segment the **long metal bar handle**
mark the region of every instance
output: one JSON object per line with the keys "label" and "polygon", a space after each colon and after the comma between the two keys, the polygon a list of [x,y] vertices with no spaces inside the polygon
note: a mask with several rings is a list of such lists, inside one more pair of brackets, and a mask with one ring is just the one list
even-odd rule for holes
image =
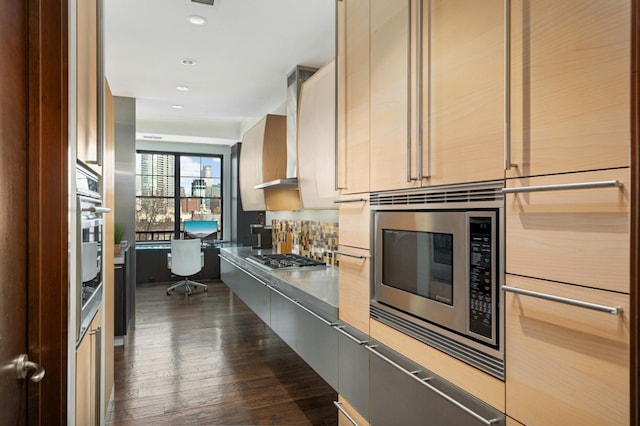
{"label": "long metal bar handle", "polygon": [[358,254],[347,252],[340,250],[334,250],[333,253],[336,254],[342,255],[358,259],[364,259],[367,257]]}
{"label": "long metal bar handle", "polygon": [[101,214],[106,213],[110,213],[111,211],[111,209],[106,207],[101,207],[92,206],[88,207],[82,208],[82,211],[87,211],[89,212]]}
{"label": "long metal bar handle", "polygon": [[[340,177],[339,172],[340,162],[339,151],[340,129],[339,125],[340,113],[340,75],[341,77],[340,69],[344,60],[343,56],[338,53],[342,51],[343,55],[344,55],[346,49],[341,49],[339,33],[340,33],[340,26],[346,31],[346,26],[344,22],[339,21],[340,16],[339,9],[346,6],[336,3],[335,12],[335,20],[336,24],[335,29],[335,84],[335,122],[334,161],[334,187],[335,191],[339,191],[341,189],[345,189],[340,186],[339,181]],[[346,13],[343,9],[343,15]],[[342,0],[338,0],[338,2],[342,2]]]}
{"label": "long metal bar handle", "polygon": [[537,192],[550,191],[565,190],[588,189],[619,187],[623,187],[623,183],[617,180],[610,180],[606,181],[589,182],[577,183],[562,184],[550,185],[546,185],[510,188],[503,188],[501,193],[516,193]]}
{"label": "long metal bar handle", "polygon": [[411,117],[411,98],[412,91],[411,82],[411,71],[412,45],[411,41],[412,25],[411,16],[412,18],[411,9],[411,0],[407,0],[408,7],[407,20],[408,35],[407,50],[407,131],[406,136],[407,140],[406,145],[406,149],[407,153],[406,158],[406,164],[407,170],[406,174],[407,182],[411,182],[413,179],[411,173],[411,165],[412,161],[411,150],[411,126],[412,122]]}
{"label": "long metal bar handle", "polygon": [[100,377],[101,375],[101,364],[102,328],[98,327],[90,334],[94,336],[95,340],[95,346],[96,350],[95,357],[95,379],[94,388],[96,399],[95,414],[96,424],[100,424],[100,417],[101,409],[100,405],[101,397],[100,399],[101,387]]}
{"label": "long metal bar handle", "polygon": [[334,401],[333,403],[342,414],[355,426],[359,426],[357,422],[348,414],[342,405],[342,403],[338,401]]}
{"label": "long metal bar handle", "polygon": [[344,329],[345,325],[334,325],[334,327],[338,332],[342,334],[346,337],[354,342],[359,345],[363,345],[369,342],[366,340],[361,340],[352,335],[346,331]]}
{"label": "long metal bar handle", "polygon": [[623,312],[623,308],[619,306],[608,306],[584,301],[562,297],[534,291],[521,289],[516,287],[506,286],[500,287],[503,291],[532,297],[552,301],[569,305],[588,309],[612,314],[613,315],[618,315]]}
{"label": "long metal bar handle", "polygon": [[372,353],[401,371],[407,375],[425,386],[436,394],[486,425],[491,425],[499,422],[499,419],[492,419],[488,420],[483,417],[465,405],[428,383],[427,379],[421,379],[392,360],[375,350],[376,345],[367,345],[366,348]]}
{"label": "long metal bar handle", "polygon": [[351,199],[344,199],[334,200],[334,202],[335,204],[348,203],[365,202],[367,200],[363,198],[353,198]]}
{"label": "long metal bar handle", "polygon": [[245,273],[262,284],[268,287],[269,287],[269,283],[268,283],[264,281],[235,262],[231,261],[229,258],[225,257],[219,256],[220,257],[231,264],[239,269],[243,272]]}
{"label": "long metal bar handle", "polygon": [[423,177],[423,152],[422,129],[422,67],[423,64],[422,57],[422,2],[421,0],[417,2],[416,15],[417,15],[416,32],[416,98],[417,106],[416,117],[417,121],[416,125],[417,147],[417,157],[418,181],[422,181]]}
{"label": "long metal bar handle", "polygon": [[[432,19],[432,1],[428,0],[428,17],[427,62],[427,86],[428,90],[427,103],[427,113],[428,117],[427,122],[427,152],[428,156],[427,167],[427,173],[425,177],[430,177],[432,173],[431,164],[431,130],[432,92]],[[421,146],[423,143],[421,135]]]}
{"label": "long metal bar handle", "polygon": [[282,292],[277,288],[273,286],[269,285],[267,287],[277,293],[284,298],[291,302],[295,304],[308,313],[325,324],[331,327],[335,326],[336,324],[327,320],[303,305],[298,301],[290,297]]}
{"label": "long metal bar handle", "polygon": [[510,138],[511,124],[511,102],[511,76],[510,72],[511,48],[511,4],[510,0],[504,0],[504,46],[505,50],[504,55],[504,166],[505,170],[511,169],[511,142]]}

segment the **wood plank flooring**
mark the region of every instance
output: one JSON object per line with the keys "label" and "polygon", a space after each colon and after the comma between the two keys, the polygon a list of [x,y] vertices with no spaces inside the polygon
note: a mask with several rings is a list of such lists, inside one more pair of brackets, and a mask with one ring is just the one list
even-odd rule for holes
{"label": "wood plank flooring", "polygon": [[136,296],[136,329],[128,332],[124,347],[115,348],[115,397],[107,415],[107,424],[118,425],[337,425],[337,412],[332,402],[338,398],[333,389],[325,382],[239,299],[220,280],[206,281],[209,288],[207,294],[198,288],[190,298],[178,290],[171,296],[166,296],[164,284],[138,286]]}

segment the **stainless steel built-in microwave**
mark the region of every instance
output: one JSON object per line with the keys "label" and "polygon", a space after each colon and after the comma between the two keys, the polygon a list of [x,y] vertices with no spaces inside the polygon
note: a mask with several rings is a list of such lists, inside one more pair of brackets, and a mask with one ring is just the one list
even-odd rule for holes
{"label": "stainless steel built-in microwave", "polygon": [[503,265],[501,260],[502,208],[471,208],[413,209],[411,205],[400,209],[395,205],[395,210],[375,210],[373,214],[373,255],[371,316],[378,320],[499,377],[503,377],[503,354],[500,334],[502,313],[499,288]]}

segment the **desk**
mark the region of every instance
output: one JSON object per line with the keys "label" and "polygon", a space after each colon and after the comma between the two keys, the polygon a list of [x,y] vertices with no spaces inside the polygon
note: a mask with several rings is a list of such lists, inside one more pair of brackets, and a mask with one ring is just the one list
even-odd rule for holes
{"label": "desk", "polygon": [[[170,242],[157,242],[150,244],[140,243],[136,243],[136,283],[139,284],[159,282],[166,283],[175,281],[168,266],[168,254],[171,254]],[[200,279],[216,279],[220,277],[220,272],[219,247],[211,245],[202,247],[203,264],[203,268],[195,280]]]}
{"label": "desk", "polygon": [[122,250],[120,255],[114,258],[114,336],[123,336],[127,333],[131,319],[133,316],[133,301],[135,296],[133,293],[134,289],[131,278],[131,262],[130,257],[132,251],[129,246]]}

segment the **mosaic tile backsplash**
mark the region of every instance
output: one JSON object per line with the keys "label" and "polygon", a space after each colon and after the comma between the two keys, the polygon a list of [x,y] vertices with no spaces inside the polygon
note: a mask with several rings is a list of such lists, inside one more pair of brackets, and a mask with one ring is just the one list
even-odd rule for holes
{"label": "mosaic tile backsplash", "polygon": [[290,220],[272,219],[272,230],[273,246],[280,253],[285,253],[290,252],[296,254],[323,261],[327,264],[337,266],[338,263],[334,256],[333,251],[338,249],[338,222],[331,222],[300,220]]}

